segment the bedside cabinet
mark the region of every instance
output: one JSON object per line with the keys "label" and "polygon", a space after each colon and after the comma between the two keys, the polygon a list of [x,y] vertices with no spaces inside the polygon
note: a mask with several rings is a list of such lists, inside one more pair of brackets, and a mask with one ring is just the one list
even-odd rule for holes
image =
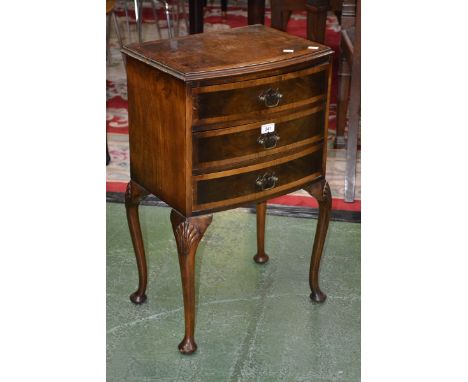
{"label": "bedside cabinet", "polygon": [[326,297],[320,289],[318,280],[320,261],[329,221],[331,194],[325,178],[328,114],[331,74],[331,48],[260,25],[254,25],[220,32],[192,35],[181,38],[127,45],[122,51],[127,57],[128,101],[131,180],[127,187],[125,202],[129,227],[136,256],[139,276],[138,290],[129,297],[134,304],[141,304],[146,300],[147,268],[138,214],[138,206],[142,197],[152,193],[173,208],[170,217],[177,246],[182,281],[185,323],[185,336],[179,346],[181,353],[192,354],[197,348],[194,338],[195,318],[195,254],[199,243],[212,220],[212,213],[252,203],[257,204],[257,252],[253,259],[261,265],[269,260],[264,248],[266,200],[304,188],[319,201],[319,219],[312,251],[310,274],[311,300],[322,303]]}

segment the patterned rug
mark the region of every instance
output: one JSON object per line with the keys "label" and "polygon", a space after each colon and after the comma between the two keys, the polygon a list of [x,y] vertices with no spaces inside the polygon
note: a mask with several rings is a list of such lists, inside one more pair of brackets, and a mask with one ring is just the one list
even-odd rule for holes
{"label": "patterned rug", "polygon": [[[107,79],[106,84],[107,94],[106,117],[107,137],[111,161],[107,168],[107,194],[123,193],[129,178],[129,156],[127,102],[127,91],[125,71],[118,45],[115,31],[112,27],[110,45],[111,59],[107,66]],[[327,26],[325,44],[329,46],[336,52],[334,59],[334,71],[332,87],[332,96],[330,108],[329,133],[329,151],[327,163],[327,179],[330,185],[333,197],[332,208],[336,211],[360,212],[361,205],[360,198],[360,151],[358,157],[356,180],[355,203],[344,203],[343,198],[344,192],[345,150],[334,150],[332,146],[335,135],[337,72],[339,54],[339,25],[334,15],[329,15],[327,19]],[[219,5],[205,7],[204,29],[206,33],[247,25],[247,14],[246,7],[238,6],[228,7],[227,19],[222,18],[221,11]],[[143,37],[145,41],[167,38],[167,26],[162,9],[158,9],[160,31],[162,36],[158,35],[151,8],[147,4],[143,12]],[[300,190],[291,194],[270,200],[268,203],[276,206],[295,207],[308,207],[317,208],[316,200],[304,191]],[[124,44],[137,40],[136,28],[132,9],[130,9],[130,27],[128,31],[125,19],[124,9],[117,9],[117,15],[120,31],[124,39]],[[306,17],[305,12],[292,13],[287,32],[302,37],[306,36]],[[179,27],[179,35],[187,35],[185,23],[181,20]],[[266,8],[265,19],[265,24],[270,25],[270,10]]]}

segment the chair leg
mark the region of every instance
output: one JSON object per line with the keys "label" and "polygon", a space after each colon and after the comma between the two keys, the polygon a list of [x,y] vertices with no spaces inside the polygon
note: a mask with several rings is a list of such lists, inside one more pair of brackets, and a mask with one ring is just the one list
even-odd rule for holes
{"label": "chair leg", "polygon": [[280,30],[282,30],[282,15],[281,4],[281,0],[271,0],[271,27]]}
{"label": "chair leg", "polygon": [[340,149],[345,147],[345,130],[347,123],[347,115],[349,100],[349,93],[351,77],[351,69],[349,64],[343,55],[341,59],[338,74],[338,88],[337,111],[337,121],[336,138],[334,144],[335,148]]}
{"label": "chair leg", "polygon": [[221,9],[223,12],[227,12],[227,0],[221,0]]}
{"label": "chair leg", "polygon": [[221,0],[221,10],[222,16],[225,20],[227,17],[227,0]]}
{"label": "chair leg", "polygon": [[177,37],[179,36],[180,24],[180,7],[179,9],[180,2],[175,2],[175,4],[173,6],[173,15],[175,12],[175,17],[174,15],[175,20],[173,23],[175,26],[175,32],[174,30],[175,37]]}
{"label": "chair leg", "polygon": [[128,38],[128,43],[132,42],[131,41],[130,23],[129,18],[128,7],[127,0],[124,0],[124,6],[126,21],[127,30]]}
{"label": "chair leg", "polygon": [[110,157],[108,146],[107,139],[107,133],[106,135],[106,167],[110,162],[111,158]]}
{"label": "chair leg", "polygon": [[185,2],[185,0],[180,0],[180,1],[182,5],[182,12],[184,20],[186,27],[187,34],[189,31],[189,26],[188,19],[186,11]]}
{"label": "chair leg", "polygon": [[287,30],[287,26],[291,16],[292,12],[292,11],[287,10],[283,10],[281,13],[281,29],[282,31],[286,31]]}
{"label": "chair leg", "polygon": [[[203,20],[204,14],[203,5],[203,1],[199,0],[190,0],[189,3],[189,14],[188,12],[189,20],[189,34],[203,33],[203,27],[204,25]],[[249,3],[250,5],[250,0]]]}
{"label": "chair leg", "polygon": [[327,17],[327,13],[328,5],[310,5],[306,4],[307,16],[307,39],[320,43],[324,43],[325,37],[326,21]]}
{"label": "chair leg", "polygon": [[158,34],[158,38],[161,39],[162,37],[159,24],[159,19],[157,13],[156,4],[156,0],[151,0],[152,9],[154,20],[155,20],[156,28]]}
{"label": "chair leg", "polygon": [[112,64],[110,46],[110,41],[111,23],[111,13],[107,14],[107,19],[106,38],[106,53],[108,64],[110,65]]}
{"label": "chair leg", "polygon": [[361,25],[360,21],[361,17],[360,4],[360,0],[357,1],[356,34],[356,38],[354,42],[352,69],[352,77],[350,87],[349,116],[349,122],[347,139],[346,162],[345,184],[344,197],[345,202],[353,202],[355,197],[355,187],[356,169],[357,155],[358,133],[360,120],[361,98],[361,38],[360,33]]}
{"label": "chair leg", "polygon": [[166,16],[168,32],[168,36],[171,40],[173,38],[173,34],[170,17],[170,12],[169,5],[167,1],[164,1],[165,12]]}
{"label": "chair leg", "polygon": [[143,0],[135,0],[135,12],[137,29],[138,37],[138,41],[141,45],[142,41],[142,10]]}
{"label": "chair leg", "polygon": [[[114,11],[111,12],[115,28],[118,39],[120,49],[122,49],[123,45],[122,36],[121,38],[120,28],[119,28],[117,19]],[[126,58],[124,54],[122,52],[122,57],[124,65],[126,66]]]}

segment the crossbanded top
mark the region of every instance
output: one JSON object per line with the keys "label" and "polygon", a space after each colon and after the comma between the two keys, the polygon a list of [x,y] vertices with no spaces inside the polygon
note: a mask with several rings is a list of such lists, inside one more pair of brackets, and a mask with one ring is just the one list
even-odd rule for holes
{"label": "crossbanded top", "polygon": [[249,26],[214,32],[197,34],[170,39],[131,44],[124,47],[122,52],[185,81],[214,78],[242,74],[258,70],[276,69],[326,56],[334,53],[329,47],[261,25],[251,25]]}

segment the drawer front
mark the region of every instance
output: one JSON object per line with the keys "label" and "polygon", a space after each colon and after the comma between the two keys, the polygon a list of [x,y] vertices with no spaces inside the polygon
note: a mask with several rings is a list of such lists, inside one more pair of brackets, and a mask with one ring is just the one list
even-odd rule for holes
{"label": "drawer front", "polygon": [[194,89],[194,126],[206,124],[246,119],[257,119],[265,115],[291,108],[309,104],[321,99],[326,100],[328,63],[304,70],[283,75],[248,81],[244,81],[221,85],[210,86]]}
{"label": "drawer front", "polygon": [[260,123],[245,125],[193,134],[193,169],[200,170],[232,165],[244,161],[261,159],[268,160],[268,156],[308,144],[320,141],[324,137],[325,115],[325,106],[323,103],[313,108],[279,118],[265,121],[275,123],[274,131],[262,134]]}
{"label": "drawer front", "polygon": [[238,173],[221,177],[213,178],[216,173],[194,178],[194,199],[195,203],[194,210],[216,208],[232,204],[249,202],[261,197],[294,187],[296,185],[300,186],[322,175],[323,145],[318,145],[294,156],[273,162],[267,163],[263,166],[256,165],[245,168],[246,172]]}

